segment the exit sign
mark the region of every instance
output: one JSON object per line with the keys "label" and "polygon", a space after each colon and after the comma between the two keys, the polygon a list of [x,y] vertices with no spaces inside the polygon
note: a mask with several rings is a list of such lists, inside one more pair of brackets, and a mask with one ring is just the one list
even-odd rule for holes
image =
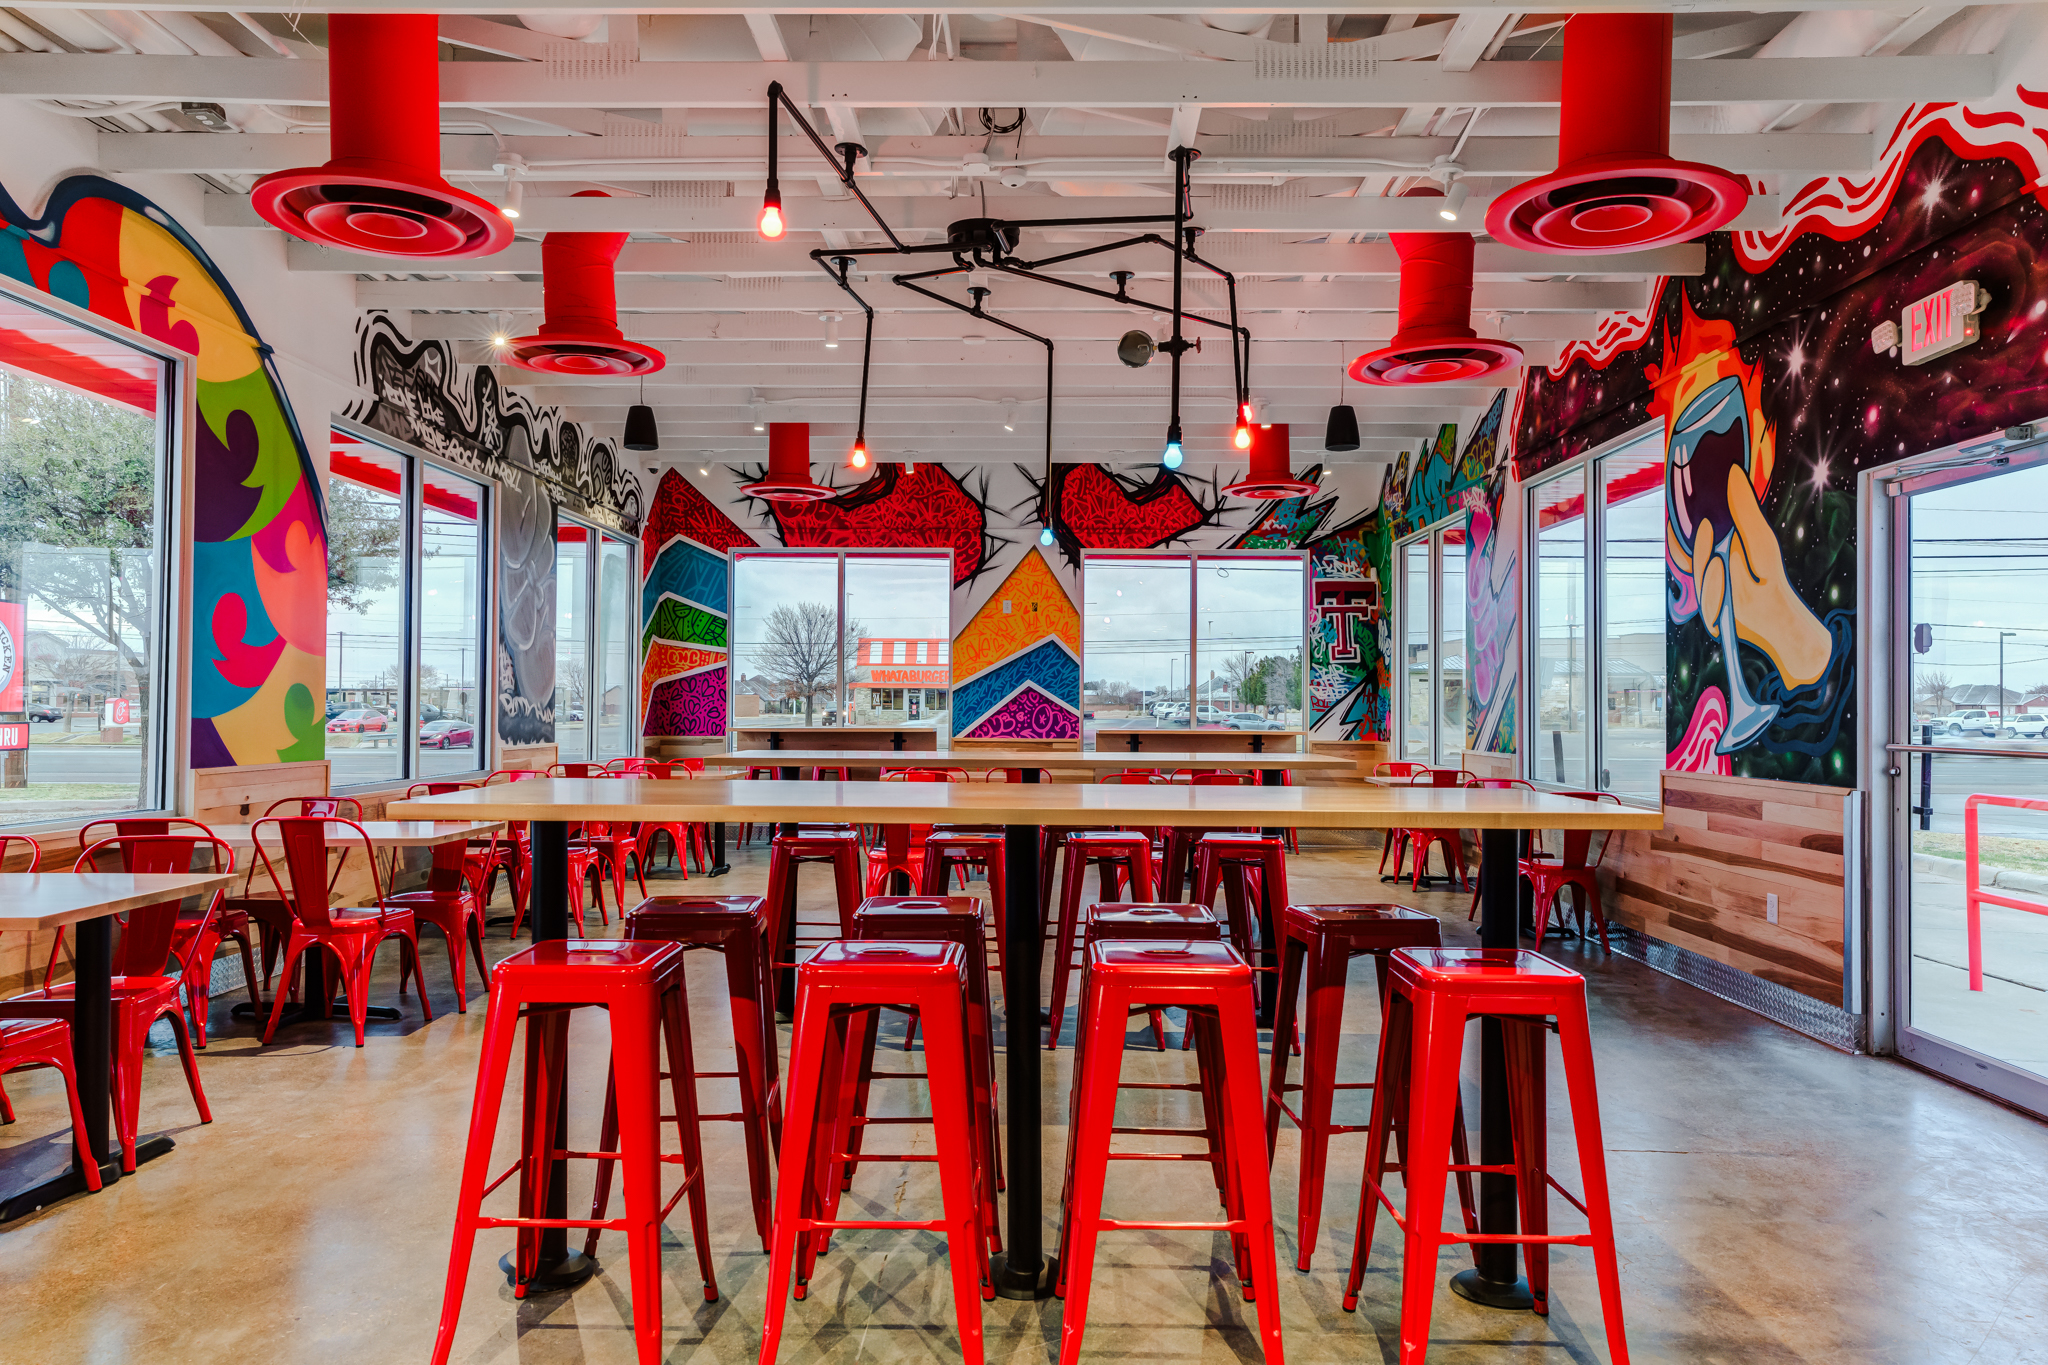
{"label": "exit sign", "polygon": [[1922,364],[1976,342],[1979,338],[1979,315],[1989,303],[1990,295],[1976,282],[1965,279],[1907,306],[1902,317],[1899,340],[1904,364]]}

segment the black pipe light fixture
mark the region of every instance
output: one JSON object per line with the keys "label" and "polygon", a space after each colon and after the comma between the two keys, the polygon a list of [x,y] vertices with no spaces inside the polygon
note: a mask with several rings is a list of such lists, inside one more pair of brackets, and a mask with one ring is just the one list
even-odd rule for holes
{"label": "black pipe light fixture", "polygon": [[650,452],[658,450],[658,432],[654,410],[644,402],[644,377],[640,384],[639,401],[629,407],[624,426],[623,444],[626,449],[638,452]]}
{"label": "black pipe light fixture", "polygon": [[1326,452],[1350,452],[1360,449],[1360,435],[1357,415],[1353,407],[1343,402],[1344,383],[1347,373],[1340,354],[1340,373],[1338,402],[1330,411],[1327,421],[1324,448]]}

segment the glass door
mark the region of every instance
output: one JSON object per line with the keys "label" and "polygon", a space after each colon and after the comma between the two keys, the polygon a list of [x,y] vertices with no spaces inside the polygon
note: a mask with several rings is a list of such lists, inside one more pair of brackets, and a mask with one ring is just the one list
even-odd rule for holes
{"label": "glass door", "polygon": [[1891,865],[1897,892],[1896,985],[1899,1053],[1915,1062],[2038,1113],[2048,1113],[2048,605],[2030,590],[2048,579],[2048,461],[2038,449],[1892,481],[1892,723],[1893,829],[1904,831]]}

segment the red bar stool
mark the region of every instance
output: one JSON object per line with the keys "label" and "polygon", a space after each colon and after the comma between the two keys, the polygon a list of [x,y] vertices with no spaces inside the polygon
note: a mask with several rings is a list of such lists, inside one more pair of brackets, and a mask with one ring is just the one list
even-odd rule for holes
{"label": "red bar stool", "polygon": [[[1207,907],[1180,903],[1115,903],[1098,903],[1088,908],[1084,933],[1084,947],[1100,940],[1220,941],[1224,937],[1221,924]],[[1161,1052],[1165,1051],[1162,1014],[1158,1007],[1133,1007],[1132,1014],[1146,1014]],[[1191,1089],[1183,1084],[1142,1088]]]}
{"label": "red bar stool", "polygon": [[[697,1132],[684,987],[684,952],[671,943],[571,939],[542,941],[499,962],[487,1016],[442,1309],[432,1356],[433,1365],[445,1365],[452,1347],[476,1235],[483,1228],[516,1228],[514,1295],[521,1298],[538,1265],[542,1227],[563,1225],[627,1233],[635,1345],[642,1365],[661,1361],[661,1222],[687,1194],[706,1301],[716,1301],[717,1290],[706,1225],[705,1183]],[[570,1012],[591,1005],[608,1009],[619,1123],[618,1150],[567,1151],[553,1125],[565,1074]],[[625,1215],[619,1219],[551,1220],[535,1215],[546,1208],[553,1163],[561,1157],[617,1161],[623,1167]],[[518,1022],[526,1023],[521,1159],[493,1180],[488,1171]],[[673,1156],[660,1153],[659,1043],[665,1043],[671,1096],[678,1116],[683,1152]],[[486,1216],[483,1199],[515,1174],[519,1175],[517,1217]],[[661,1168],[665,1162],[684,1166],[684,1183],[666,1203],[661,1199]]]}
{"label": "red bar stool", "polygon": [[934,826],[925,842],[919,889],[926,896],[942,896],[948,893],[948,881],[955,868],[967,869],[976,864],[984,868],[989,888],[998,971],[1006,970],[1000,950],[1006,940],[1007,908],[1005,840],[1001,832],[982,832]]}
{"label": "red bar stool", "polygon": [[[732,1072],[693,1072],[692,1080],[735,1079],[742,1107],[738,1113],[697,1113],[698,1122],[739,1122],[742,1126],[757,1230],[767,1251],[774,1155],[781,1137],[779,1062],[770,997],[772,990],[766,902],[759,896],[679,896],[650,898],[625,914],[624,937],[630,941],[665,942],[720,952],[724,960],[737,1069]],[[603,1218],[613,1171],[607,1162],[599,1167],[591,1217]],[[603,1145],[608,1146],[616,1125],[615,1108],[608,1094]],[[598,1231],[593,1227],[586,1244],[586,1255],[594,1254]]]}
{"label": "red bar stool", "polygon": [[[966,960],[966,1021],[975,1106],[976,1155],[982,1167],[983,1216],[992,1255],[1002,1250],[994,1195],[1003,1185],[996,1130],[1000,1123],[994,1069],[992,1010],[986,949],[986,914],[978,897],[923,896],[919,897],[869,897],[855,915],[857,940],[954,942],[962,947]],[[929,1121],[921,1117],[874,1118],[866,1115],[871,1081],[878,1075],[905,1079],[926,1073],[876,1073],[873,1069],[879,1012],[867,1015],[858,1063],[858,1080],[842,1187],[849,1184],[859,1161],[865,1127],[875,1125],[923,1124]],[[905,1051],[919,1026],[914,1013],[906,1023]]]}
{"label": "red bar stool", "polygon": [[[769,933],[778,964],[793,963],[797,948],[853,936],[853,917],[861,901],[863,855],[857,830],[815,827],[792,834],[777,834],[772,838],[766,904],[770,920]],[[805,864],[830,864],[837,898],[837,923],[797,920],[798,869]],[[794,974],[788,965],[783,965],[776,973],[778,1009],[788,1009],[793,1002]],[[800,939],[798,929],[829,929],[825,934]]]}
{"label": "red bar stool", "polygon": [[[1087,948],[1081,1026],[1074,1070],[1067,1182],[1060,1261],[1064,1304],[1059,1365],[1078,1365],[1097,1243],[1101,1230],[1169,1229],[1227,1231],[1246,1298],[1256,1303],[1260,1336],[1268,1365],[1283,1365],[1282,1332],[1275,1286],[1277,1275],[1268,1171],[1261,1145],[1252,969],[1226,943],[1099,941]],[[1139,1221],[1106,1218],[1101,1214],[1108,1164],[1119,1159],[1210,1161],[1202,1154],[1111,1153],[1110,1149],[1124,1044],[1125,1020],[1135,1004],[1178,1005],[1188,1009],[1197,1038],[1202,1075],[1209,1081],[1222,1154],[1225,1218],[1210,1223]]]}
{"label": "red bar stool", "polygon": [[1259,987],[1261,1024],[1270,1024],[1273,1008],[1273,976],[1277,974],[1276,954],[1270,946],[1279,942],[1273,921],[1277,910],[1288,904],[1284,842],[1280,837],[1234,832],[1203,834],[1194,844],[1195,902],[1213,907],[1218,889],[1222,889],[1226,908],[1225,921],[1232,941],[1262,976]]}
{"label": "red bar stool", "polygon": [[[980,1298],[992,1297],[975,1151],[971,1067],[966,1029],[966,953],[957,943],[843,941],[828,943],[799,967],[787,1110],[788,1131],[780,1154],[770,1263],[759,1362],[772,1365],[780,1347],[793,1271],[796,1297],[803,1298],[823,1235],[840,1228],[884,1228],[945,1233],[964,1365],[984,1365]],[[842,1220],[833,1216],[845,1153],[843,1137],[852,1116],[847,1062],[855,1020],[879,1007],[915,1010],[922,1021],[935,1137],[935,1155],[897,1159],[935,1161],[939,1167],[943,1214],[938,1219]]]}
{"label": "red bar stool", "polygon": [[1102,901],[1114,901],[1127,880],[1136,902],[1155,901],[1149,837],[1139,832],[1094,830],[1073,832],[1066,837],[1058,923],[1055,931],[1048,1050],[1055,1050],[1060,1033],[1074,954],[1079,939],[1083,882],[1089,866],[1097,867]]}
{"label": "red bar stool", "polygon": [[[1344,1300],[1347,1312],[1355,1309],[1380,1204],[1384,1203],[1405,1235],[1399,1361],[1411,1365],[1425,1360],[1440,1246],[1445,1242],[1476,1241],[1475,1235],[1446,1235],[1440,1225],[1466,1022],[1473,1016],[1496,1018],[1503,1026],[1516,1161],[1506,1166],[1470,1166],[1471,1170],[1515,1176],[1522,1234],[1487,1235],[1486,1241],[1522,1244],[1536,1313],[1548,1312],[1548,1250],[1553,1243],[1591,1247],[1611,1359],[1623,1365],[1628,1361],[1583,976],[1538,954],[1520,949],[1403,948],[1392,953],[1358,1228]],[[1583,1202],[1557,1185],[1547,1172],[1544,1088],[1546,1032],[1558,1030],[1585,1194]],[[1398,1213],[1383,1190],[1392,1115],[1403,1109],[1410,1114],[1403,1177],[1406,1207]],[[1589,1218],[1588,1233],[1550,1234],[1547,1197],[1552,1187]]]}
{"label": "red bar stool", "polygon": [[[1282,911],[1280,979],[1274,1034],[1294,1028],[1303,975],[1308,981],[1302,1084],[1287,1084],[1289,1050],[1273,1049],[1265,1115],[1269,1156],[1276,1147],[1280,1117],[1284,1112],[1302,1133],[1298,1203],[1297,1268],[1306,1273],[1318,1238],[1330,1137],[1365,1131],[1367,1125],[1338,1125],[1330,1122],[1336,1090],[1373,1089],[1373,1082],[1339,1083],[1335,1081],[1349,961],[1356,956],[1373,955],[1384,1001],[1390,953],[1401,947],[1440,947],[1441,927],[1434,916],[1396,904],[1290,905]],[[1478,1232],[1470,1172],[1457,1172],[1462,1215],[1468,1232]],[[1465,1126],[1461,1108],[1450,1132],[1454,1165],[1467,1165]],[[1286,1092],[1302,1092],[1301,1112],[1287,1108]]]}
{"label": "red bar stool", "polygon": [[1041,936],[1050,917],[1053,889],[1057,880],[1054,875],[1055,862],[1065,847],[1067,840],[1074,834],[1085,832],[1086,827],[1068,827],[1042,826],[1039,855],[1039,901],[1038,914]]}

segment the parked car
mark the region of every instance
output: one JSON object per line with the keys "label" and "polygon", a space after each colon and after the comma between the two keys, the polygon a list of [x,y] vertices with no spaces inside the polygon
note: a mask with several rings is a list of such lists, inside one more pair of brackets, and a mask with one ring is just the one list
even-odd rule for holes
{"label": "parked car", "polygon": [[1935,729],[1951,736],[1959,736],[1970,733],[1991,737],[1995,735],[1994,723],[1986,709],[1978,708],[1956,711],[1942,717],[1935,722]]}
{"label": "parked car", "polygon": [[2048,713],[2033,713],[2014,716],[2003,728],[2003,734],[2007,737],[2030,739],[2041,739],[2048,733]]}
{"label": "parked car", "polygon": [[372,709],[357,708],[341,712],[327,723],[326,729],[330,733],[350,733],[381,732],[387,729],[387,720],[383,713]]}
{"label": "parked car", "polygon": [[420,747],[437,749],[474,747],[475,739],[474,729],[470,722],[447,719],[440,719],[421,725],[419,733]]}
{"label": "parked car", "polygon": [[445,718],[445,712],[440,708],[431,704],[422,703],[419,708],[419,718],[422,724],[439,721]]}
{"label": "parked car", "polygon": [[1195,708],[1194,719],[1196,726],[1223,725],[1229,721],[1229,714],[1211,704],[1200,704]]}
{"label": "parked car", "polygon": [[1234,730],[1283,730],[1287,728],[1283,721],[1272,720],[1253,712],[1230,713],[1227,721],[1228,727]]}
{"label": "parked car", "polygon": [[26,707],[26,717],[31,722],[43,722],[48,723],[62,720],[65,713],[59,708],[47,705],[32,704]]}

